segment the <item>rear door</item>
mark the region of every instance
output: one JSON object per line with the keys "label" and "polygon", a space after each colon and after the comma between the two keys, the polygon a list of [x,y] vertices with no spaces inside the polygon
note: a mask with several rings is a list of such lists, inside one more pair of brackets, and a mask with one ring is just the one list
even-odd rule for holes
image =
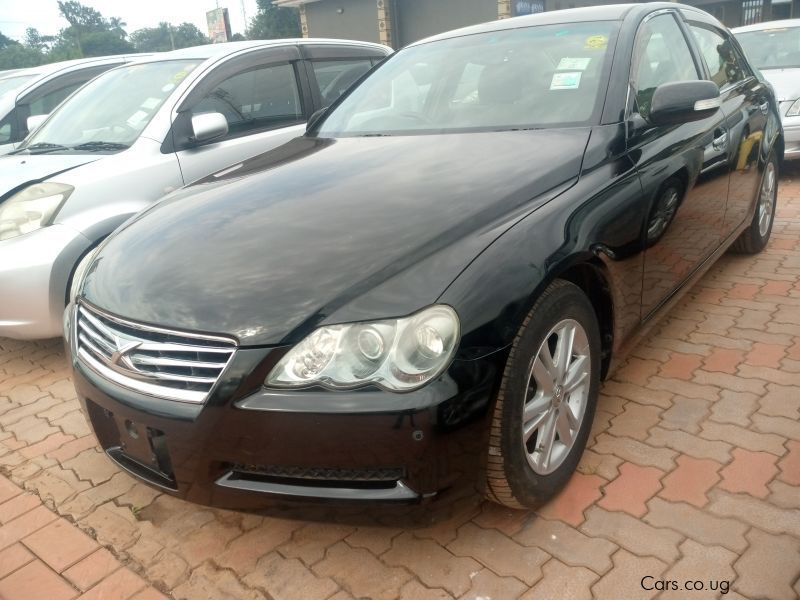
{"label": "rear door", "polygon": [[640,175],[647,217],[642,225],[643,243],[646,249],[642,299],[642,316],[646,318],[674,293],[720,244],[728,190],[728,152],[725,120],[721,111],[706,119],[681,125],[655,126],[648,123],[649,108],[655,89],[665,83],[705,78],[701,63],[689,44],[685,24],[676,11],[665,10],[650,14],[641,25],[637,34],[631,77],[632,124],[628,138],[628,152]]}
{"label": "rear door", "polygon": [[[165,148],[176,150],[185,183],[189,183],[218,170],[274,148],[305,132],[305,122],[313,109],[307,78],[297,45],[261,49],[230,59],[212,70],[199,81],[178,108]],[[220,113],[227,119],[229,131],[226,135],[200,143],[192,142],[191,118],[195,115],[212,112]]]}
{"label": "rear door", "polygon": [[769,111],[769,93],[765,85],[756,78],[729,33],[710,24],[690,21],[689,26],[712,80],[719,86],[723,102],[722,109],[725,115],[726,142],[729,158],[730,183],[727,207],[724,219],[724,236],[730,235],[747,218],[760,182],[760,173],[758,168],[759,150],[762,144]]}

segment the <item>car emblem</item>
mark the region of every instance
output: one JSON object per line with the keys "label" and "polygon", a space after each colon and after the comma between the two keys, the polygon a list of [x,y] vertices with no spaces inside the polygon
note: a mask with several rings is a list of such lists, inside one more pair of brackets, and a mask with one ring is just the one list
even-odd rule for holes
{"label": "car emblem", "polygon": [[116,349],[111,355],[110,358],[111,363],[116,365],[125,367],[131,370],[137,370],[133,364],[128,354],[135,349],[142,345],[143,342],[139,341],[129,341],[115,336],[114,340]]}

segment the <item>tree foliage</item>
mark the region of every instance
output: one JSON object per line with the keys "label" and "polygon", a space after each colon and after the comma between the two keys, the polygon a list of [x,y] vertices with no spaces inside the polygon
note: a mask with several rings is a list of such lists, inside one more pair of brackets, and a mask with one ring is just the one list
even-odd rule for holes
{"label": "tree foliage", "polygon": [[129,36],[135,50],[141,52],[166,51],[210,43],[210,39],[205,36],[194,24],[186,22],[176,26],[162,21],[157,27],[139,29]]}
{"label": "tree foliage", "polygon": [[301,37],[301,32],[299,12],[296,8],[277,7],[272,4],[272,0],[257,0],[258,11],[251,21],[246,35],[250,39],[271,39]]}
{"label": "tree foliage", "polygon": [[209,43],[209,39],[194,24],[185,22],[176,26],[162,21],[157,27],[141,29],[128,34],[126,30],[127,23],[120,17],[106,18],[98,11],[75,0],[58,0],[59,12],[68,25],[55,36],[42,35],[34,28],[28,28],[21,43],[0,33],[0,70],[36,66],[41,64],[79,58],[138,52],[148,52],[165,51]]}

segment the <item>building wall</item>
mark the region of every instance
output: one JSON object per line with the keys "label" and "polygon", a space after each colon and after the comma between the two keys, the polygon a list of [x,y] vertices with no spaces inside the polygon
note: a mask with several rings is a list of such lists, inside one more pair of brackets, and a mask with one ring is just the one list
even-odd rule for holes
{"label": "building wall", "polygon": [[446,31],[460,27],[488,21],[492,21],[498,19],[498,5],[497,0],[394,0],[394,26],[396,35],[395,46],[400,47],[417,40]]}
{"label": "building wall", "polygon": [[313,2],[305,5],[306,18],[309,37],[316,37],[344,39],[352,39],[380,43],[377,23],[378,15],[376,0],[324,0],[319,2]]}

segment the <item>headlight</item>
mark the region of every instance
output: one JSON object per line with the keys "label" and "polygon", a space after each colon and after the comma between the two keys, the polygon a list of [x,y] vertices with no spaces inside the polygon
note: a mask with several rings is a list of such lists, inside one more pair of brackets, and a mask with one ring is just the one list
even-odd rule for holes
{"label": "headlight", "polygon": [[436,377],[447,367],[459,341],[459,322],[455,311],[447,305],[434,305],[408,317],[392,320],[328,326],[315,330],[285,355],[269,374],[265,382],[268,387],[287,388],[300,388],[318,384],[329,388],[348,389],[371,383],[392,391],[407,391],[420,387]]}
{"label": "headlight", "polygon": [[88,269],[99,250],[99,247],[93,249],[85,255],[77,265],[73,274],[69,297],[70,302],[74,302],[82,287],[83,281]]}
{"label": "headlight", "polygon": [[0,205],[0,241],[16,237],[36,230],[51,224],[58,209],[74,190],[72,186],[56,183],[40,183],[31,185],[10,197]]}
{"label": "headlight", "polygon": [[800,115],[800,99],[798,99],[790,106],[785,115],[787,117],[792,117]]}

